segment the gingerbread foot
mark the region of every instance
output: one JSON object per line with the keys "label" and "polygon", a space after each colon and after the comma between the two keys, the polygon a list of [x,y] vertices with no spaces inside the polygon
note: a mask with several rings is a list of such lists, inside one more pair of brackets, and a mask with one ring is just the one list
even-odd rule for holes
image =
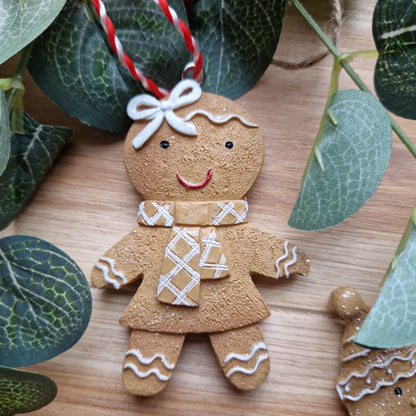
{"label": "gingerbread foot", "polygon": [[234,386],[241,390],[250,390],[255,388],[264,382],[268,374],[270,365],[267,347],[264,341],[262,331],[257,324],[225,332],[209,334],[210,340],[219,363],[225,375]]}
{"label": "gingerbread foot", "polygon": [[143,396],[151,396],[161,391],[170,379],[172,375],[181,351],[185,335],[154,333],[138,330],[132,330],[128,350],[126,353],[123,368],[123,382],[128,391],[133,394]]}

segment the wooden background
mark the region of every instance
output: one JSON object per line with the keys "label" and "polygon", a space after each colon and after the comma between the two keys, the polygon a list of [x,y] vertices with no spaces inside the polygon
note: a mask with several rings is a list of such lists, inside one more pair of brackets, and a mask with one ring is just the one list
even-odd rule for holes
{"label": "wooden background", "polygon": [[[311,261],[310,276],[274,282],[260,280],[256,282],[271,311],[271,316],[261,324],[271,355],[271,371],[265,383],[254,391],[241,393],[230,386],[218,367],[206,336],[192,335],[187,338],[175,375],[163,392],[152,398],[139,398],[126,393],[121,380],[121,367],[129,336],[128,330],[118,324],[118,318],[130,300],[132,291],[115,292],[93,289],[93,311],[90,324],[84,336],[74,348],[47,362],[30,367],[51,377],[58,383],[59,393],[52,405],[31,414],[48,416],[219,415],[283,415],[290,416],[323,415],[339,416],[347,414],[335,391],[342,323],[328,312],[327,301],[330,292],[339,285],[350,285],[358,289],[369,304],[373,303],[378,293],[378,286],[398,244],[416,198],[415,186],[416,162],[395,136],[391,161],[381,185],[367,205],[345,223],[327,231],[308,233],[288,228],[287,221],[298,194],[301,178],[324,108],[333,58],[327,57],[315,66],[293,72],[272,65],[255,87],[238,100],[257,120],[265,136],[266,158],[261,175],[248,195],[251,210],[250,222],[281,237],[298,243],[308,254]],[[126,176],[122,162],[123,134],[111,134],[80,124],[53,105],[26,74],[26,110],[41,123],[68,126],[74,131],[69,144],[27,207],[1,235],[28,234],[48,240],[68,253],[80,266],[88,278],[97,258],[134,227],[139,198]],[[346,0],[339,45],[341,51],[374,49],[371,33],[371,21],[375,0]],[[290,5],[277,55],[281,59],[303,59],[321,47]],[[367,84],[371,87],[375,60],[356,59],[352,65]],[[321,0],[305,0],[304,5],[325,19],[330,8]],[[412,139],[416,134],[416,123],[399,119],[399,123]],[[11,76],[14,62],[0,68],[0,76]],[[340,84],[343,89],[355,87],[344,74]]]}

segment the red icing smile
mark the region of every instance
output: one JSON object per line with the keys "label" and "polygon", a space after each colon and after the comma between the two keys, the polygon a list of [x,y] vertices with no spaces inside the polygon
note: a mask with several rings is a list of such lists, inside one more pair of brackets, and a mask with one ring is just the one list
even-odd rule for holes
{"label": "red icing smile", "polygon": [[210,180],[212,176],[212,169],[209,169],[207,173],[206,178],[203,182],[199,184],[194,184],[196,183],[189,182],[181,177],[178,172],[177,175],[176,173],[177,178],[181,185],[182,185],[188,189],[198,189],[203,187],[207,185]]}

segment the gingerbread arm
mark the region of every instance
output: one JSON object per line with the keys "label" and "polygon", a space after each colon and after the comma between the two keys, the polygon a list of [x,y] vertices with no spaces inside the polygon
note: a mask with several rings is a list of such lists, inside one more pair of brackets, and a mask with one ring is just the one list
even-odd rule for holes
{"label": "gingerbread arm", "polygon": [[250,271],[252,275],[259,275],[277,279],[283,276],[287,278],[293,274],[307,275],[309,271],[310,263],[305,254],[299,247],[286,240],[282,240],[267,232],[261,230],[251,225],[246,225],[246,231],[252,258],[250,266]]}
{"label": "gingerbread arm", "polygon": [[117,289],[138,279],[142,276],[146,263],[144,256],[145,250],[143,250],[147,242],[146,228],[142,227],[138,227],[124,237],[104,254],[100,256],[91,273],[91,281],[94,286],[99,288],[106,287],[112,287]]}

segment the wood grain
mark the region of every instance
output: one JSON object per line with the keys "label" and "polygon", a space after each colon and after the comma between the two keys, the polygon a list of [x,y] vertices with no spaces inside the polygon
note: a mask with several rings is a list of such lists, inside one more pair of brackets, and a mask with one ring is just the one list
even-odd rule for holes
{"label": "wood grain", "polygon": [[[271,369],[267,382],[254,391],[242,393],[230,387],[216,363],[207,336],[188,336],[174,376],[164,391],[155,397],[143,399],[128,394],[122,385],[121,368],[129,331],[118,324],[118,319],[132,296],[131,290],[115,293],[92,288],[93,308],[91,322],[84,336],[74,348],[47,362],[30,367],[52,377],[58,384],[59,394],[53,403],[32,415],[88,416],[179,415],[232,415],[341,416],[346,414],[335,390],[342,325],[328,310],[327,301],[330,292],[339,285],[350,285],[357,288],[368,303],[372,305],[378,293],[378,286],[398,244],[416,198],[413,182],[416,172],[416,161],[395,137],[391,162],[379,188],[367,204],[348,221],[330,230],[310,233],[290,229],[286,224],[298,193],[302,175],[325,104],[332,59],[328,57],[315,66],[292,72],[271,66],[254,88],[238,100],[257,120],[265,136],[266,158],[261,175],[248,195],[251,210],[250,222],[279,236],[298,243],[307,253],[311,261],[311,275],[275,283],[259,279],[255,281],[271,310],[271,316],[261,324],[270,349]],[[45,180],[26,208],[1,235],[28,234],[44,238],[64,250],[77,262],[88,277],[98,257],[134,227],[139,198],[125,174],[122,159],[123,135],[104,132],[83,125],[62,112],[42,94],[30,77],[26,75],[26,110],[41,123],[68,126],[74,131],[70,142]],[[371,33],[372,11],[376,1],[349,0],[345,5],[344,19],[338,45],[341,51],[374,49]],[[306,27],[298,28],[287,23],[283,39],[285,53],[296,52],[311,35]],[[372,85],[374,60],[356,59],[352,65],[368,86]],[[410,138],[416,137],[416,122],[397,119]],[[0,76],[10,76],[14,65],[12,61],[0,68]],[[355,87],[344,74],[341,79],[341,88]],[[318,1],[304,1],[306,7],[320,7]]]}

